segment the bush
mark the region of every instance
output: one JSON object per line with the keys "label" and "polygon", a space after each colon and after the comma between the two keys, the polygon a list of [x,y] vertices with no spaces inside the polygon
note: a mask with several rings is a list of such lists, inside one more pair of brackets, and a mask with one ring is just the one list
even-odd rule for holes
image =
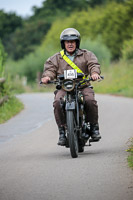
{"label": "bush", "polygon": [[6,58],[7,55],[1,42],[1,39],[0,41],[0,76],[2,76],[2,74],[4,71],[4,65]]}
{"label": "bush", "polygon": [[123,46],[122,53],[122,58],[125,60],[129,60],[133,59],[133,39],[130,40],[126,41],[125,41]]}
{"label": "bush", "polygon": [[81,42],[81,48],[85,49],[89,49],[88,50],[93,52],[97,57],[100,64],[104,66],[109,66],[111,59],[111,54],[108,48],[101,42],[99,38],[95,40],[91,40],[88,38],[83,38],[83,40]]}
{"label": "bush", "polygon": [[9,59],[7,63],[6,64],[6,73],[9,73],[13,79],[18,75],[21,77],[19,78],[26,77],[27,77],[28,82],[35,82],[35,81],[37,77],[37,73],[43,71],[43,68],[44,64],[48,57],[52,56],[55,52],[56,54],[56,49],[49,45],[48,47],[48,45],[44,48],[37,48],[35,52],[28,55],[24,57],[25,58],[18,61],[14,61]]}

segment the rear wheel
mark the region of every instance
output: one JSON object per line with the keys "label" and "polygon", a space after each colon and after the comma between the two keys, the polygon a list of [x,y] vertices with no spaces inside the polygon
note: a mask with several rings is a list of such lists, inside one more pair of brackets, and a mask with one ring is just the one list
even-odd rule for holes
{"label": "rear wheel", "polygon": [[74,114],[72,110],[68,111],[67,112],[67,121],[68,137],[70,149],[71,154],[72,158],[77,158],[78,156],[78,139],[76,131],[76,125],[74,117]]}

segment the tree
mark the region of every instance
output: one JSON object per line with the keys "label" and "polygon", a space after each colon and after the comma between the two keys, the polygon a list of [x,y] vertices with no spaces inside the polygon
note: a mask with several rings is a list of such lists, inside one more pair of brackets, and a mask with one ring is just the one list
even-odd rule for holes
{"label": "tree", "polygon": [[3,42],[6,38],[10,34],[12,33],[17,29],[15,28],[22,27],[22,18],[18,16],[14,13],[6,13],[2,10],[0,10],[0,37],[2,40]]}
{"label": "tree", "polygon": [[89,8],[87,12],[85,11],[78,12],[74,13],[68,18],[64,19],[64,23],[63,24],[61,20],[54,22],[44,41],[42,45],[44,47],[43,48],[51,42],[52,45],[59,48],[59,36],[61,32],[64,28],[71,27],[78,29],[81,34],[81,36],[84,36],[89,38],[93,40],[97,39],[97,36],[101,38],[103,43],[110,49],[112,56],[113,59],[117,59],[120,58],[121,54],[121,49],[122,51],[124,41],[127,40],[131,39],[132,35],[133,25],[132,17],[133,18],[132,8],[133,4],[133,0],[130,0],[122,4],[120,4],[113,2],[109,4],[105,5],[101,7],[100,6],[95,8]]}
{"label": "tree", "polygon": [[19,28],[11,35],[10,36],[9,40],[11,41],[6,43],[6,47],[7,51],[11,57],[15,60],[22,58],[29,53],[34,51],[37,45],[39,45],[41,41],[44,37],[46,35],[48,28],[49,30],[50,24],[48,23],[44,20],[38,20],[38,21],[26,23],[23,26],[23,28]]}
{"label": "tree", "polygon": [[47,0],[43,2],[43,6],[41,8],[33,7],[34,15],[30,18],[33,19],[40,18],[44,17],[48,19],[48,21],[53,22],[56,17],[58,16],[59,18],[63,15],[65,16],[69,16],[70,14],[76,10],[80,11],[82,10],[86,10],[89,5],[89,2],[86,0],[62,0]]}
{"label": "tree", "polygon": [[87,0],[90,6],[93,7],[97,6],[98,5],[106,4],[111,2],[115,2],[120,3],[124,2],[126,0]]}
{"label": "tree", "polygon": [[[84,34],[89,35],[89,37],[94,39],[98,34],[102,35],[104,43],[110,48],[115,58],[120,56],[120,49],[122,46],[123,37],[126,37],[125,32],[129,28],[128,33],[130,29],[129,24],[133,23],[131,19],[129,23],[129,15],[133,17],[132,6],[132,0],[126,0],[126,4],[119,4],[125,0],[122,0],[75,0],[44,0],[41,8],[35,7],[34,5],[33,9],[34,15],[25,20],[17,16],[13,13],[6,14],[0,9],[0,36],[7,52],[12,58],[17,60],[22,58],[29,53],[35,50],[36,46],[40,44],[47,34],[52,25],[56,20],[60,20],[61,26],[62,24],[63,28],[66,23],[66,19],[71,20],[70,25],[78,28]],[[108,13],[108,4],[110,4],[110,1],[112,6],[112,1],[119,3],[114,3]],[[124,9],[122,6],[119,10],[119,5],[126,5]],[[111,41],[108,35],[112,35],[113,40]],[[125,16],[125,9],[127,9],[128,14]],[[57,26],[55,29],[55,35],[58,30]],[[96,5],[104,5],[102,10],[100,6]],[[111,31],[113,30],[112,26],[115,28],[114,33]],[[124,31],[120,31],[122,26]],[[120,37],[116,37],[120,33]],[[90,10],[89,6],[93,7]],[[104,6],[108,3],[107,7]],[[126,25],[126,28],[123,27]]]}
{"label": "tree", "polygon": [[34,14],[28,19],[24,21],[23,22],[23,26],[19,28],[16,29],[14,33],[13,31],[12,34],[8,35],[8,42],[5,41],[5,46],[8,53],[13,59],[17,60],[22,58],[29,53],[35,50],[36,46],[40,44],[43,38],[44,38],[52,24],[57,18],[63,19],[67,16],[68,16],[73,12],[76,10],[86,9],[89,3],[85,0],[63,0],[65,1],[59,0],[55,0],[57,1],[51,0],[47,0],[43,2],[43,6],[41,8],[33,7]]}

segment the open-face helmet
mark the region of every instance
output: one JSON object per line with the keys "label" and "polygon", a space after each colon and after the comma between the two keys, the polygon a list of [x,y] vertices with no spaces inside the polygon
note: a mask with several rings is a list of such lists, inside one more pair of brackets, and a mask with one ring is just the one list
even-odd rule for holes
{"label": "open-face helmet", "polygon": [[68,28],[64,30],[63,30],[60,36],[60,41],[62,49],[65,49],[65,46],[64,41],[69,40],[75,40],[76,42],[76,48],[79,48],[80,44],[80,39],[81,41],[80,34],[76,29],[72,28]]}

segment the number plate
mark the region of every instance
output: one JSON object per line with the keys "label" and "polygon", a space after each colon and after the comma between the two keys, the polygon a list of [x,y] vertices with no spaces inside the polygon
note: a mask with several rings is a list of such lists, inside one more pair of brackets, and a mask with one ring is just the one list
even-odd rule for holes
{"label": "number plate", "polygon": [[64,75],[65,79],[73,79],[77,78],[77,71],[73,69],[74,70],[64,70]]}

